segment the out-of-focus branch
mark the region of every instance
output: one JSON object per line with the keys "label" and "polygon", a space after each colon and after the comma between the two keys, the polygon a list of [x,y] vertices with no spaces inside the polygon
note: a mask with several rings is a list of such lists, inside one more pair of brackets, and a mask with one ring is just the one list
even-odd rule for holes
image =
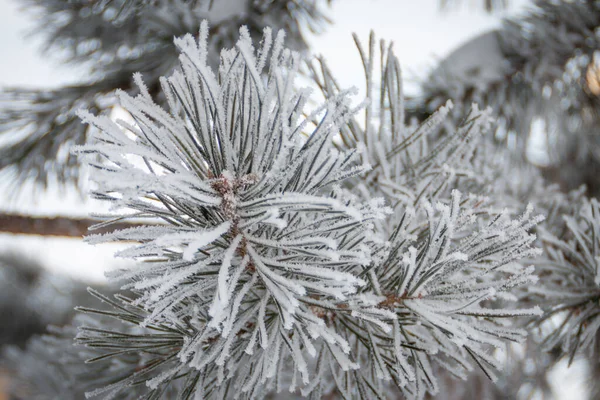
{"label": "out-of-focus branch", "polygon": [[[52,217],[42,217],[36,216],[0,213],[0,233],[6,233],[24,235],[56,236],[63,237],[81,237],[87,234],[90,226],[100,223],[102,220],[82,218],[74,218],[62,216]],[[110,231],[138,226],[142,224],[124,223],[115,223],[103,228],[95,229],[92,233],[105,233]]]}

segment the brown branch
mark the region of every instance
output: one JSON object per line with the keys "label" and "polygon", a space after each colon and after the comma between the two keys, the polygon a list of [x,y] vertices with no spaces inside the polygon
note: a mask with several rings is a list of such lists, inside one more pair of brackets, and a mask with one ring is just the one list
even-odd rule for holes
{"label": "brown branch", "polygon": [[6,233],[20,235],[34,235],[47,236],[70,237],[82,237],[89,233],[104,233],[113,231],[119,229],[129,228],[144,225],[142,224],[125,222],[115,223],[107,227],[100,228],[90,232],[88,228],[103,221],[99,220],[86,218],[74,218],[62,216],[52,217],[46,217],[12,214],[4,214],[0,213],[0,233]]}

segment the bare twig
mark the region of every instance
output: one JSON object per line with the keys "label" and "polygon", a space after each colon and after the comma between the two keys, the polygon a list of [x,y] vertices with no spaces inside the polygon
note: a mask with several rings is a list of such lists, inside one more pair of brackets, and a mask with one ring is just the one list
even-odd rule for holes
{"label": "bare twig", "polygon": [[[63,237],[82,237],[88,233],[88,228],[93,225],[102,222],[101,220],[85,218],[73,218],[64,216],[50,217],[46,217],[12,214],[0,214],[0,233],[6,233],[22,235],[56,236]],[[96,229],[92,233],[103,233],[112,231],[116,229],[122,229],[142,225],[133,223],[122,222],[112,224],[107,227]]]}

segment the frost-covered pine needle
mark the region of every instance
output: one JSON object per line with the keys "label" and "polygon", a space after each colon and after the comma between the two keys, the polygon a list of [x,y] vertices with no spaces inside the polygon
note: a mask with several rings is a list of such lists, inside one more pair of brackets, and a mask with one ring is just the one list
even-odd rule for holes
{"label": "frost-covered pine needle", "polygon": [[[155,221],[144,226],[87,237],[90,243],[124,241],[137,243],[117,255],[138,260],[137,266],[110,273],[135,295],[113,301],[95,294],[117,310],[109,315],[142,332],[134,335],[109,326],[105,331],[83,326],[77,340],[87,345],[119,350],[107,357],[118,359],[122,353],[143,353],[138,369],[89,395],[108,393],[113,397],[142,381],[156,399],[168,388],[178,388],[181,398],[260,398],[269,392],[286,390],[318,398],[334,390],[348,398],[385,398],[392,390],[417,399],[438,389],[432,367],[441,366],[460,378],[477,365],[493,378],[496,363],[491,351],[509,341],[521,341],[526,333],[510,324],[518,316],[537,314],[537,309],[494,308],[495,295],[534,280],[533,269],[518,264],[519,259],[533,255],[531,228],[539,221],[529,208],[521,218],[492,214],[471,198],[451,188],[465,176],[479,135],[489,124],[488,114],[475,108],[454,135],[429,144],[430,134],[445,122],[447,107],[419,126],[406,126],[399,65],[391,49],[382,63],[383,94],[375,97],[373,38],[368,57],[362,47],[369,97],[382,99],[378,108],[371,103],[366,107],[364,129],[357,124],[349,97],[352,91],[338,89],[329,77],[320,82],[325,93],[325,104],[307,111],[308,91],[295,88],[294,79],[302,61],[297,54],[284,48],[282,32],[273,39],[269,29],[257,50],[243,27],[236,48],[223,50],[218,72],[208,67],[207,26],[203,23],[198,42],[190,35],[174,40],[181,52],[179,70],[160,81],[169,109],[157,106],[138,75],[139,96],[119,95],[122,107],[131,114],[131,121],[116,122],[82,112],[83,119],[95,128],[94,141],[78,149],[92,167],[96,197],[113,202],[114,217]],[[146,334],[156,329],[169,337],[168,348],[164,337]]]}

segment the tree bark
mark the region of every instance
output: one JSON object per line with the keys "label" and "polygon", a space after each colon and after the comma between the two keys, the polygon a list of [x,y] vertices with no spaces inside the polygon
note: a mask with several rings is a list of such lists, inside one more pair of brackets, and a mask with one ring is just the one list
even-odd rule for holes
{"label": "tree bark", "polygon": [[110,226],[101,228],[90,232],[88,228],[103,221],[101,220],[86,218],[74,218],[62,216],[52,217],[45,217],[14,214],[0,214],[0,233],[6,233],[20,235],[31,235],[80,238],[89,233],[104,233],[113,231],[119,229],[129,228],[144,225],[134,223],[122,222],[111,224]]}

